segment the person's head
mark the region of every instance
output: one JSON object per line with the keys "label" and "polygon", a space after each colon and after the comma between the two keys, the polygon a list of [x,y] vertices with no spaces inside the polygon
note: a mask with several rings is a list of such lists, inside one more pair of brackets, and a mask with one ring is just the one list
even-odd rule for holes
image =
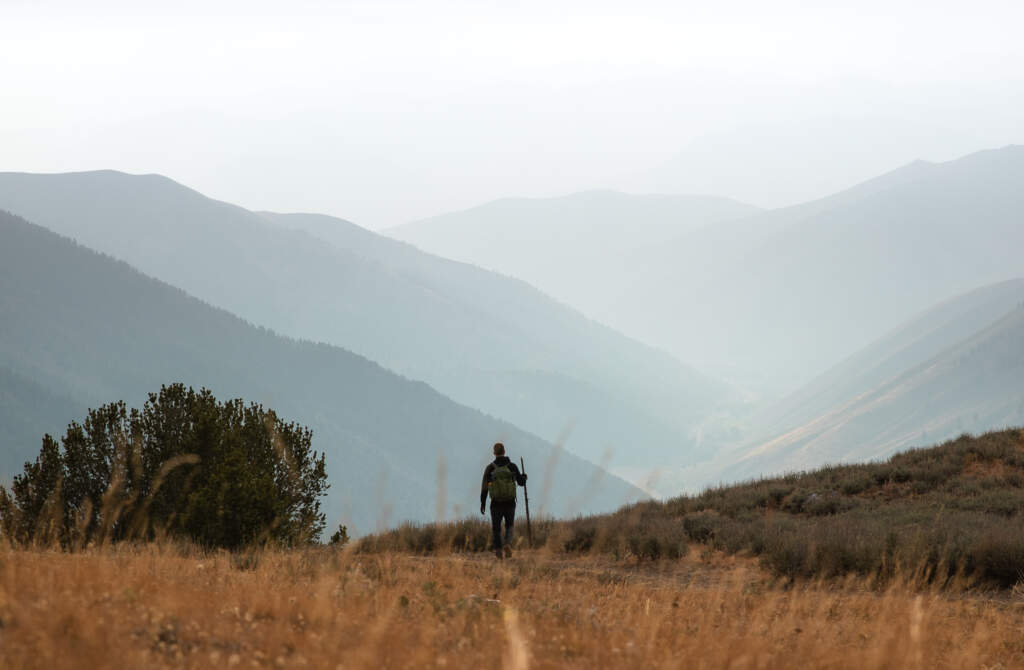
{"label": "person's head", "polygon": [[505,448],[503,444],[498,442],[493,445],[493,452],[496,457],[505,455]]}

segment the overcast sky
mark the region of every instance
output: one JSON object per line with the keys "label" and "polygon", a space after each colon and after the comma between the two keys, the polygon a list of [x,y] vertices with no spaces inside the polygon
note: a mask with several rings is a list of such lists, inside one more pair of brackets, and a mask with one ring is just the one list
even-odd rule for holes
{"label": "overcast sky", "polygon": [[916,158],[943,160],[984,148],[1024,142],[1024,2],[864,1],[836,3],[750,2],[386,2],[48,2],[44,0],[0,0],[0,170],[48,172],[107,168],[164,174],[206,193],[253,209],[327,212],[376,229],[501,197],[554,195],[589,188],[716,193],[767,207],[819,196]]}

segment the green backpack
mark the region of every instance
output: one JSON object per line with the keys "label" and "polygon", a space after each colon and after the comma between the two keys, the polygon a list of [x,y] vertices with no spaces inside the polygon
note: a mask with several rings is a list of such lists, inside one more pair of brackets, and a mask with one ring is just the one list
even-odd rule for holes
{"label": "green backpack", "polygon": [[516,498],[516,482],[513,474],[508,465],[496,466],[492,472],[491,479],[488,485],[488,490],[492,501],[497,502],[503,502],[514,501]]}

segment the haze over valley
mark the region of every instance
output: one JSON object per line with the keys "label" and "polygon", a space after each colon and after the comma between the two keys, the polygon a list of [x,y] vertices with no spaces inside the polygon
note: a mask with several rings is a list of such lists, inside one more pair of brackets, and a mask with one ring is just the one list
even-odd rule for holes
{"label": "haze over valley", "polygon": [[[447,515],[465,504],[464,475],[429,486],[409,484],[418,459],[460,474],[466,466],[452,451],[487,429],[534,444],[533,461],[559,467],[562,448],[607,474],[599,494],[573,496],[579,512],[732,480],[835,462],[878,458],[915,445],[1024,422],[1020,316],[1024,287],[1022,260],[1024,149],[1011,145],[937,165],[915,162],[826,198],[779,210],[763,210],[726,199],[697,196],[643,196],[596,190],[552,199],[511,199],[377,233],[329,215],[256,212],[209,198],[165,177],[106,171],[46,175],[0,173],[0,207],[8,211],[4,351],[5,466],[9,472],[32,453],[32,434],[57,431],[73,415],[109,396],[140,398],[172,379],[285,408],[314,427],[318,444],[344,469],[372,473],[376,484],[330,496],[332,512],[367,530],[380,521],[380,500],[400,519],[421,519],[430,512],[416,499],[442,500]],[[116,301],[100,312],[112,280],[72,274],[81,261],[47,267],[45,245],[69,253],[33,222],[112,258],[141,286],[158,279],[224,312],[185,297],[145,318]],[[49,326],[37,322],[27,289],[48,276],[70,292],[47,294]],[[355,410],[371,372],[396,390],[363,399],[373,410]],[[397,433],[385,436],[358,417],[379,416]],[[237,362],[211,353],[234,339]],[[33,330],[80,334],[46,343]],[[25,246],[22,229],[35,231],[35,247]],[[92,367],[80,369],[79,351],[87,351]],[[93,325],[115,335],[85,337]],[[195,327],[217,314],[223,325]],[[155,314],[180,315],[163,326]],[[244,371],[242,361],[261,361],[254,371]],[[450,418],[431,407],[444,400]],[[422,424],[424,412],[443,424]],[[156,338],[151,354],[138,347]]]}
{"label": "haze over valley", "polygon": [[457,401],[505,419],[600,464],[608,452],[611,465],[654,468],[664,463],[681,464],[694,453],[693,427],[718,404],[731,401],[736,393],[725,384],[702,375],[661,352],[625,337],[556,302],[523,282],[426,254],[342,220],[314,216],[255,213],[210,199],[162,177],[99,172],[63,175],[0,174],[0,202],[12,212],[129,263],[140,270],[257,324],[288,336],[337,345],[367,357],[400,374],[425,381]]}
{"label": "haze over valley", "polygon": [[1024,667],[1024,6],[1020,0],[827,0],[471,2],[464,0],[3,0],[0,12],[0,669],[245,668],[448,668],[555,669],[801,668],[942,670]]}
{"label": "haze over valley", "polygon": [[18,2],[0,28],[5,99],[0,186],[4,262],[0,335],[0,472],[12,477],[47,432],[55,434],[103,402],[141,403],[161,386],[178,382],[261,403],[313,428],[313,444],[340,473],[328,497],[332,524],[349,514],[353,530],[464,513],[475,505],[472,450],[503,439],[527,455],[546,509],[561,514],[605,512],[620,504],[830,462],[884,458],[899,450],[1021,423],[1019,307],[1024,270],[1024,127],[1021,120],[1019,6],[995,2],[987,11],[950,5],[926,15],[907,2],[825,8],[736,2],[730,10],[649,4],[626,11],[603,5],[491,7],[298,3],[286,12],[270,3],[228,4],[221,14],[189,1],[157,14],[114,0],[91,13],[66,3],[50,14]]}
{"label": "haze over valley", "polygon": [[[939,164],[914,162],[820,200],[766,212],[743,211],[742,206],[701,212],[696,197],[683,212],[665,198],[636,198],[632,211],[617,211],[620,228],[591,214],[585,236],[576,233],[582,225],[569,217],[565,198],[529,203],[538,213],[516,213],[508,201],[400,227],[388,232],[437,253],[465,259],[475,254],[485,266],[525,278],[583,308],[586,314],[667,351],[707,372],[781,394],[789,391],[930,304],[972,288],[1020,275],[1021,213],[1024,209],[1024,147],[1010,146]],[[665,235],[658,217],[677,216],[673,234]],[[611,194],[581,194],[568,202],[581,203]],[[626,220],[645,231],[614,234],[626,227]],[[545,220],[550,233],[544,238],[536,230]]]}

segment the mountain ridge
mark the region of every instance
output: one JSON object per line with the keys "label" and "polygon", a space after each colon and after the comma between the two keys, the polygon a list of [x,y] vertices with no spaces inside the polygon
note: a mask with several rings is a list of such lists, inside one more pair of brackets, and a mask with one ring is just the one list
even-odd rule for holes
{"label": "mountain ridge", "polygon": [[[1023,274],[1024,264],[1011,250],[1024,243],[1024,198],[1018,184],[1024,183],[1024,146],[1015,146],[975,153],[943,164],[913,163],[824,199],[701,228],[655,250],[637,255],[629,267],[636,279],[595,316],[619,328],[629,324],[631,334],[676,353],[683,351],[703,352],[705,358],[691,357],[693,364],[728,378],[758,373],[776,391],[791,391],[901,323],[906,317],[956,293]],[[691,327],[693,322],[707,325],[699,330]]]}
{"label": "mountain ridge", "polygon": [[[383,232],[432,253],[481,266],[526,281],[605,324],[609,322],[598,313],[602,294],[618,290],[614,282],[621,280],[620,268],[632,249],[661,244],[688,230],[750,214],[758,208],[723,197],[662,194],[630,194],[609,190],[596,190],[545,198],[505,198],[387,229]],[[617,329],[633,334],[620,323]]]}
{"label": "mountain ridge", "polygon": [[[139,269],[248,320],[288,336],[340,345],[408,377],[424,380],[448,396],[552,440],[575,424],[566,447],[596,462],[610,443],[619,457],[651,462],[683,458],[694,442],[689,430],[705,411],[732,391],[684,366],[668,354],[632,340],[547,297],[525,283],[423,253],[411,246],[330,218],[316,218],[320,238],[301,229],[312,224],[310,215],[259,214],[209,198],[167,178],[136,177],[115,172],[62,175],[0,174],[0,206],[130,263]],[[557,397],[539,395],[534,384],[518,387],[526,372],[576,380],[577,387]],[[599,401],[588,388],[595,387],[614,402]],[[331,245],[323,242],[325,224],[334,236]]]}
{"label": "mountain ridge", "polygon": [[[151,278],[125,263],[14,216],[0,212],[0,284],[0,367],[43,388],[70,393],[78,406],[93,406],[120,399],[136,406],[162,384],[180,381],[196,387],[206,386],[221,398],[240,397],[273,407],[285,418],[309,425],[314,431],[314,448],[328,453],[328,471],[334,484],[327,508],[333,523],[344,519],[363,532],[391,513],[398,519],[427,520],[435,500],[456,501],[462,510],[474,507],[489,443],[501,439],[534,463],[548,463],[551,467],[535,476],[540,486],[548,475],[576,496],[583,485],[571,472],[587,472],[603,483],[592,505],[610,507],[641,493],[633,487],[503,421],[454,403],[423,382],[405,379],[362,357],[330,345],[287,339],[201,301],[182,290]],[[434,474],[436,457],[447,463],[449,478],[441,494]],[[6,462],[27,449],[19,444],[0,450]],[[48,418],[48,427],[83,418],[75,415]],[[5,386],[17,398],[29,397],[18,385]],[[565,498],[549,506],[568,514]],[[29,450],[38,448],[39,434]]]}

